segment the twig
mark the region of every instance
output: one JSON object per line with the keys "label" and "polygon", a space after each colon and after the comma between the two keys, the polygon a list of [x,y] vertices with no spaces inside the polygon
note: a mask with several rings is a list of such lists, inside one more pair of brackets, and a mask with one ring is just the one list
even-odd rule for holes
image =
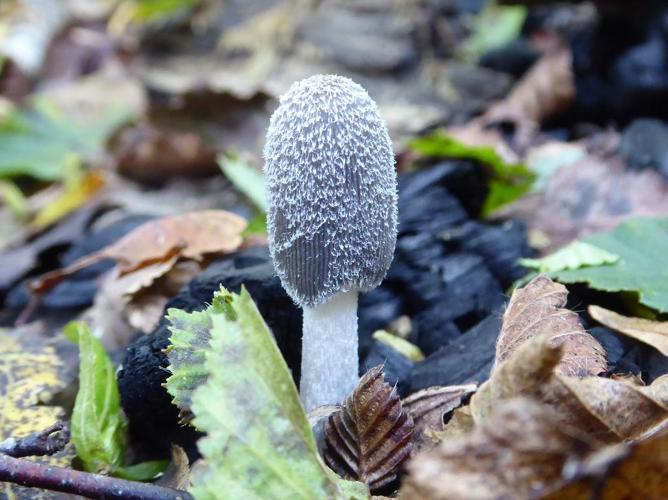
{"label": "twig", "polygon": [[0,454],[4,454],[16,458],[30,456],[37,456],[52,455],[62,450],[69,441],[69,430],[64,423],[59,421],[44,430],[31,434],[22,438],[8,438],[0,443]]}
{"label": "twig", "polygon": [[74,494],[90,498],[120,498],[130,500],[193,500],[192,496],[187,492],[159,486],[153,484],[130,481],[48,465],[0,454],[0,480],[20,485]]}

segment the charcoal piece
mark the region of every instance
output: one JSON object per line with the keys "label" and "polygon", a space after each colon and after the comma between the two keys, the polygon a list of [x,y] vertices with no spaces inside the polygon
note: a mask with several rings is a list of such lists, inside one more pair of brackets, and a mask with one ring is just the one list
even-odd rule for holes
{"label": "charcoal piece", "polygon": [[[274,271],[267,249],[263,247],[250,249],[213,264],[190,282],[167,304],[166,309],[174,307],[188,311],[202,310],[208,306],[215,291],[222,285],[233,291],[238,292],[242,284],[246,287],[275,336],[277,343],[296,379],[299,371],[301,344],[301,312],[284,291]],[[180,444],[189,449],[193,449],[195,433],[178,423],[178,411],[163,386],[168,374],[165,368],[169,365],[163,350],[168,346],[170,333],[167,320],[163,318],[156,329],[150,335],[142,335],[128,347],[118,377],[122,405],[130,423],[130,430],[136,441],[144,444],[147,451],[159,455],[167,452],[172,441]]]}
{"label": "charcoal piece", "polygon": [[[108,271],[114,266],[114,262],[110,260],[103,260],[78,271],[65,279],[52,290],[41,298],[41,307],[52,309],[60,309],[86,307],[92,304],[99,285],[99,277]],[[99,230],[81,235],[63,255],[59,262],[60,267],[68,266],[80,258],[97,251],[117,241],[135,228],[151,219],[151,216],[133,215],[124,218]],[[6,306],[11,309],[22,310],[28,303],[31,296],[27,286],[30,280],[26,280],[12,289],[6,297]]]}
{"label": "charcoal piece", "polygon": [[417,234],[404,236],[398,239],[396,246],[395,259],[415,270],[421,269],[425,270],[429,270],[433,269],[435,265],[445,254],[445,245],[435,235],[427,233],[419,233]]}
{"label": "charcoal piece", "polygon": [[668,48],[666,44],[666,40],[656,34],[652,34],[646,42],[632,47],[619,57],[613,66],[611,80],[616,93],[613,103],[617,107],[623,107],[623,110],[636,116],[666,116],[668,109],[668,105],[665,98],[668,93]]}
{"label": "charcoal piece", "polygon": [[406,395],[407,380],[414,368],[414,363],[409,359],[391,347],[381,342],[374,340],[369,353],[361,364],[360,371],[360,376],[373,367],[382,364],[385,378],[385,381],[391,385],[397,385],[398,392],[402,396]]}
{"label": "charcoal piece", "polygon": [[434,186],[419,195],[409,199],[399,197],[398,208],[400,216],[398,229],[399,235],[420,233],[421,232],[434,234],[466,221],[467,214],[460,204],[444,187]]}
{"label": "charcoal piece", "polygon": [[439,349],[460,336],[461,332],[453,320],[444,318],[443,308],[439,306],[435,306],[418,313],[412,320],[412,326],[411,341],[419,347],[426,356],[430,355]]}
{"label": "charcoal piece", "polygon": [[476,255],[461,253],[456,253],[447,256],[435,265],[435,272],[417,274],[412,282],[404,284],[410,292],[406,300],[414,305],[415,312],[434,307],[440,307],[444,319],[451,319],[458,323],[460,329],[467,329],[481,319],[491,311],[504,302],[504,294],[497,282],[488,270],[482,258]]}
{"label": "charcoal piece", "polygon": [[471,252],[483,257],[488,268],[504,289],[526,274],[526,269],[517,262],[520,258],[533,256],[533,252],[527,241],[526,229],[523,223],[516,221],[506,221],[497,225],[485,224],[475,221],[470,221],[462,225],[452,228],[441,234],[441,238],[449,248]]}
{"label": "charcoal piece", "polygon": [[398,179],[399,205],[400,206],[399,215],[402,220],[401,205],[407,205],[418,200],[434,189],[443,188],[447,192],[446,196],[455,198],[471,218],[479,215],[488,191],[487,182],[487,175],[482,167],[473,161],[462,161],[446,160],[428,168],[401,175]]}
{"label": "charcoal piece", "polygon": [[510,74],[517,78],[521,77],[537,60],[540,54],[529,42],[526,38],[519,38],[499,48],[487,51],[480,57],[479,65],[496,71]]}
{"label": "charcoal piece", "polygon": [[423,361],[417,364],[407,381],[407,394],[429,387],[439,385],[454,385],[467,383],[475,381],[481,383],[488,379],[494,359],[496,342],[501,326],[502,308],[493,312],[477,325],[467,332],[429,356]]}
{"label": "charcoal piece", "polygon": [[592,336],[597,339],[606,352],[609,365],[616,365],[627,353],[631,347],[630,343],[621,338],[620,335],[605,327],[599,326],[591,329],[589,331]]}
{"label": "charcoal piece", "polygon": [[366,293],[360,294],[358,308],[358,322],[360,359],[363,359],[367,354],[373,341],[372,334],[377,330],[382,329],[386,329],[388,325],[402,314],[402,300],[395,292],[386,287],[381,286]]}
{"label": "charcoal piece", "polygon": [[656,169],[668,182],[668,125],[658,119],[636,119],[624,131],[620,142],[619,152],[630,168],[638,169],[651,168]]}

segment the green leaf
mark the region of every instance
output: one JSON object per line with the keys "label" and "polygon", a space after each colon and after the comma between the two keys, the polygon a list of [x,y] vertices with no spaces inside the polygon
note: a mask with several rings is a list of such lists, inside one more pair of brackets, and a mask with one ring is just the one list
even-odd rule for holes
{"label": "green leaf", "polygon": [[166,470],[169,463],[167,460],[157,460],[155,461],[148,461],[133,465],[117,467],[113,469],[112,474],[113,476],[133,481],[148,481],[153,479]]}
{"label": "green leaf", "polygon": [[[198,499],[274,498],[289,499],[369,498],[367,486],[338,479],[322,462],[317,453],[315,440],[288,368],[268,328],[245,288],[237,295],[223,289],[215,295],[211,307],[200,313],[170,312],[170,316],[180,323],[174,336],[181,343],[170,347],[168,357],[175,358],[177,350],[183,352],[181,359],[194,359],[205,353],[203,384],[195,388],[192,400],[195,427],[208,434],[197,443],[204,458],[204,465],[193,476],[193,494]],[[179,381],[187,377],[194,362],[181,362],[179,370],[172,365],[170,369]],[[210,325],[204,341],[195,338],[206,324]],[[168,382],[169,393],[176,387]],[[186,338],[184,331],[190,331],[194,334]],[[187,341],[200,345],[194,349]],[[210,342],[209,348],[200,347]]]}
{"label": "green leaf", "polygon": [[41,180],[52,181],[60,179],[64,176],[68,164],[72,163],[73,159],[90,161],[96,159],[103,153],[106,141],[114,130],[132,116],[131,110],[110,106],[96,115],[96,120],[84,122],[65,115],[52,103],[44,98],[35,98],[29,108],[22,111],[15,109],[0,122],[0,178],[21,175],[28,175]]}
{"label": "green leaf", "polygon": [[[658,218],[640,217],[625,221],[611,231],[593,235],[581,240],[606,254],[594,251],[594,256],[588,252],[583,252],[586,257],[578,266],[575,260],[569,262],[568,267],[556,266],[554,270],[548,273],[553,279],[566,283],[584,282],[594,289],[611,292],[632,292],[637,294],[640,303],[660,312],[668,313],[668,218]],[[553,257],[557,254],[538,260],[538,264]],[[618,257],[612,262],[613,257]]]}
{"label": "green leaf", "polygon": [[489,146],[469,146],[462,143],[440,131],[436,131],[429,135],[411,140],[410,146],[413,150],[424,156],[475,160],[490,167],[491,171],[489,183],[489,191],[481,212],[485,216],[489,215],[500,207],[515,200],[530,190],[535,177],[533,173],[522,164],[509,164],[503,161],[493,148]]}
{"label": "green leaf", "polygon": [[500,6],[491,1],[474,19],[471,33],[463,43],[461,56],[466,60],[474,62],[483,54],[491,50],[503,47],[517,38],[520,34],[527,16],[527,8],[523,6]]}
{"label": "green leaf", "polygon": [[617,255],[602,249],[592,244],[582,241],[576,241],[548,256],[538,259],[531,259],[527,258],[519,260],[520,264],[524,266],[538,271],[542,273],[549,273],[592,266],[598,266],[615,263],[621,258]]}
{"label": "green leaf", "polygon": [[154,22],[167,19],[172,17],[196,6],[201,0],[131,0],[126,4],[130,6],[131,17],[134,22],[145,23]]}
{"label": "green leaf", "polygon": [[267,203],[265,189],[265,180],[263,174],[249,165],[237,159],[225,156],[219,156],[218,161],[219,165],[225,175],[239,191],[249,198],[260,211],[266,214],[267,208]]}
{"label": "green leaf", "polygon": [[66,337],[80,346],[79,388],[71,418],[71,437],[76,449],[77,454],[82,461],[85,470],[93,472],[109,471],[121,465],[126,442],[126,425],[120,409],[120,398],[114,368],[100,341],[92,335],[87,325],[81,322],[71,322],[66,325],[64,332]]}
{"label": "green leaf", "polygon": [[169,309],[167,315],[170,333],[170,345],[166,351],[170,370],[172,374],[167,378],[165,386],[169,393],[173,398],[173,403],[179,408],[182,420],[189,421],[191,417],[191,403],[193,391],[207,380],[208,371],[204,365],[206,351],[209,347],[211,323],[211,310],[188,313],[178,309]]}

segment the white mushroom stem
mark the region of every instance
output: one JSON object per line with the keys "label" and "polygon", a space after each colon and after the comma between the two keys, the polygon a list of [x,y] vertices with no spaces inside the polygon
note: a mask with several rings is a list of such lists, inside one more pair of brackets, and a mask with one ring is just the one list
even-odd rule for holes
{"label": "white mushroom stem", "polygon": [[338,293],[323,304],[313,307],[303,306],[303,334],[300,391],[302,401],[307,412],[317,407],[328,404],[340,404],[354,389],[358,381],[358,343],[357,320],[358,291]]}

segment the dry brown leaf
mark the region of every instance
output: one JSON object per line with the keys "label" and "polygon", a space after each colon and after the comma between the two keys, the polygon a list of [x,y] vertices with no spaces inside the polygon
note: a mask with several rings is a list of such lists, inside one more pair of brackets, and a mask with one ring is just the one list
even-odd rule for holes
{"label": "dry brown leaf", "polygon": [[582,160],[558,170],[548,181],[544,191],[525,196],[506,207],[502,207],[494,216],[500,219],[518,219],[524,222],[530,231],[540,233],[546,237],[546,243],[541,249],[541,254],[548,254],[572,241],[594,233],[610,230],[626,219],[637,216],[664,216],[668,214],[668,186],[656,171],[649,169],[642,171],[627,171],[622,162],[616,159],[604,159],[591,155]]}
{"label": "dry brown leaf", "polygon": [[561,46],[542,56],[517,84],[506,98],[490,107],[481,118],[482,123],[486,125],[505,123],[512,123],[516,126],[515,137],[517,145],[521,147],[526,147],[540,124],[545,119],[567,108],[575,97],[574,77],[572,67],[572,56],[569,48]]}
{"label": "dry brown leaf", "polygon": [[191,470],[188,457],[184,449],[177,445],[172,445],[171,456],[171,460],[166,470],[155,483],[164,487],[180,490],[187,490],[190,485],[190,474]]}
{"label": "dry brown leaf", "polygon": [[206,254],[221,253],[228,253],[236,250],[242,243],[242,233],[246,226],[246,221],[237,215],[221,210],[204,210],[150,221],[140,226],[116,242],[96,252],[78,260],[68,267],[45,274],[31,284],[32,291],[41,294],[46,293],[66,277],[77,271],[103,259],[111,259],[117,262],[121,276],[146,266],[167,261],[175,256],[197,260]]}
{"label": "dry brown leaf", "polygon": [[611,379],[600,377],[590,377],[578,378],[557,373],[555,369],[561,361],[561,347],[552,346],[547,336],[540,336],[531,339],[518,348],[509,358],[496,369],[489,380],[481,386],[471,400],[471,413],[476,425],[483,423],[501,401],[519,396],[529,396],[549,406],[557,419],[566,425],[578,429],[592,438],[609,443],[641,438],[652,433],[666,425],[668,418],[668,377],[661,377],[649,386],[643,386],[629,379]]}
{"label": "dry brown leaf", "polygon": [[594,305],[589,305],[588,310],[591,317],[598,322],[607,327],[635,339],[647,344],[655,348],[665,356],[668,356],[668,322],[654,321],[640,318],[623,316],[613,311]]}
{"label": "dry brown leaf", "polygon": [[561,478],[562,470],[569,459],[585,456],[596,446],[577,431],[562,424],[548,408],[528,398],[516,398],[499,403],[487,420],[466,435],[442,441],[438,447],[418,455],[407,464],[408,475],[404,480],[400,494],[401,498],[465,500],[512,498],[526,498]]}
{"label": "dry brown leaf", "polygon": [[395,388],[385,382],[381,364],[371,369],[362,377],[352,395],[348,397],[340,411],[331,415],[325,426],[325,445],[324,458],[327,465],[345,479],[355,480],[368,484],[372,493],[394,482],[397,477],[399,467],[409,458],[412,448],[412,438],[413,422],[412,417],[404,409]]}
{"label": "dry brown leaf", "polygon": [[421,390],[402,400],[403,406],[413,419],[414,424],[413,437],[413,442],[416,452],[431,448],[440,441],[444,425],[444,416],[459,407],[462,403],[463,398],[475,392],[478,384],[465,384],[467,385],[441,387],[437,386]]}
{"label": "dry brown leaf", "polygon": [[553,282],[547,275],[539,275],[525,286],[514,291],[503,317],[503,325],[497,342],[494,371],[521,345],[529,339],[539,334],[549,335],[551,345],[563,347],[561,360],[557,368],[559,373],[576,376],[597,375],[607,370],[606,353],[597,340],[584,330],[576,313],[565,308],[568,292],[564,285]]}
{"label": "dry brown leaf", "polygon": [[540,496],[543,500],[588,500],[594,498],[601,500],[636,499],[663,499],[668,498],[668,439],[668,432],[663,432],[645,440],[632,443],[628,445],[618,445],[605,448],[594,453],[581,462],[569,464],[566,470],[569,476],[565,483],[553,488],[551,492]]}

